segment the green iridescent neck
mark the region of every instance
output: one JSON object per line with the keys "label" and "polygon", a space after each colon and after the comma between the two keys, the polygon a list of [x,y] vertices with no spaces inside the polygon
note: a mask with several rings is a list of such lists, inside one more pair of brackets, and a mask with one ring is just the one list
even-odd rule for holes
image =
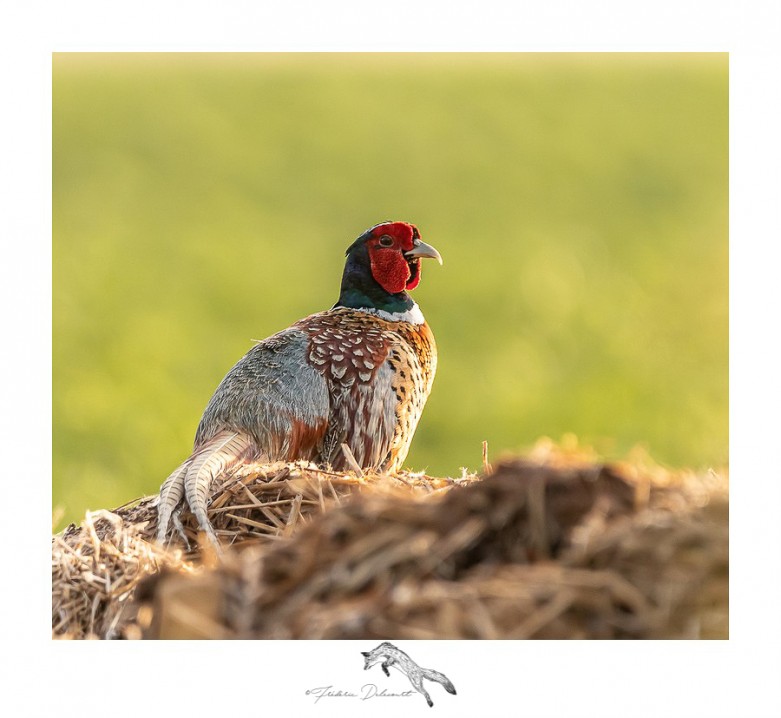
{"label": "green iridescent neck", "polygon": [[365,308],[381,310],[393,314],[408,312],[416,305],[406,291],[393,294],[387,292],[372,276],[369,259],[365,247],[359,245],[349,254],[342,278],[340,296],[335,306],[340,306],[359,309]]}

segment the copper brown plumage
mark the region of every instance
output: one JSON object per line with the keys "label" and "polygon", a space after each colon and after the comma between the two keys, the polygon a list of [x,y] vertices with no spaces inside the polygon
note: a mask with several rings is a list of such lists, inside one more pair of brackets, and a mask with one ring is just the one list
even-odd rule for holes
{"label": "copper brown plumage", "polygon": [[348,249],[339,300],[332,309],[307,317],[253,347],[225,376],[209,402],[197,429],[193,454],[169,476],[161,488],[158,509],[158,540],[166,540],[171,519],[179,527],[178,514],[186,503],[213,542],[217,542],[206,514],[209,487],[215,478],[240,462],[304,459],[339,469],[349,468],[341,445],[345,443],[361,468],[396,472],[404,462],[434,378],[437,356],[433,335],[417,305],[406,292],[419,284],[421,257],[441,258],[436,250],[422,242],[416,226],[402,222],[384,222],[365,231]]}

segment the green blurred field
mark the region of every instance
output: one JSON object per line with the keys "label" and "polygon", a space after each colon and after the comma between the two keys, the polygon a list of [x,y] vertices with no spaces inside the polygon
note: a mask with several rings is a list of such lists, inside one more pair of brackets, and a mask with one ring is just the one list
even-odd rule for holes
{"label": "green blurred field", "polygon": [[574,433],[609,458],[642,443],[657,460],[673,465],[720,465],[728,461],[728,61],[726,55],[58,55],[53,60],[53,417],[53,503],[66,509],[59,526],[91,509],[111,507],[155,489],[188,453],[200,414],[219,380],[251,344],[307,314],[327,308],[336,300],[345,247],[366,227],[388,218],[412,221],[445,258],[443,268],[428,262],[415,295],[435,333],[441,354],[438,375],[407,464],[442,476],[480,465],[481,442],[488,439],[492,456],[529,447],[539,437]]}

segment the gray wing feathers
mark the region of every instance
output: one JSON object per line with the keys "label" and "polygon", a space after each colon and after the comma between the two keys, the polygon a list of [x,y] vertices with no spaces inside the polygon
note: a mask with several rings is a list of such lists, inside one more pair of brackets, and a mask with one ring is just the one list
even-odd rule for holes
{"label": "gray wing feathers", "polygon": [[[168,477],[162,486],[158,508],[158,540],[164,542],[171,521],[184,497],[201,528],[215,544],[216,538],[207,517],[207,501],[213,480],[241,460],[262,458],[271,461],[286,458],[291,448],[290,442],[305,435],[312,443],[318,435],[314,427],[324,433],[329,411],[328,389],[323,377],[306,363],[307,337],[300,331],[292,329],[282,332],[256,345],[233,367],[219,385],[205,410],[197,431],[193,454]],[[311,429],[308,434],[302,427]]]}
{"label": "gray wing feathers", "polygon": [[329,401],[327,382],[307,361],[308,336],[297,329],[288,329],[256,345],[234,366],[219,385],[205,411],[197,431],[195,443],[196,449],[220,430],[227,428],[245,432],[254,438],[258,446],[271,460],[284,459],[288,452],[293,420],[314,427],[328,419]]}

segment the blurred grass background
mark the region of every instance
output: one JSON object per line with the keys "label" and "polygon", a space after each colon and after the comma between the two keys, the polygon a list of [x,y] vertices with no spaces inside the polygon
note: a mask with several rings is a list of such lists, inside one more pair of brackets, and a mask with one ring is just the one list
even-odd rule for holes
{"label": "blurred grass background", "polygon": [[253,54],[55,54],[53,58],[53,503],[64,510],[58,525],[154,491],[188,452],[201,413],[221,377],[252,344],[307,314],[330,307],[337,298],[345,247],[367,227],[386,218],[412,221],[444,257],[444,267],[426,264],[416,297],[436,335],[440,356],[437,379],[406,464],[441,476],[480,466],[481,440],[488,440],[492,459],[504,452],[528,449],[538,437],[573,433],[610,459],[640,443],[663,464],[698,467],[728,462],[728,63],[727,54],[471,54],[447,55]]}

